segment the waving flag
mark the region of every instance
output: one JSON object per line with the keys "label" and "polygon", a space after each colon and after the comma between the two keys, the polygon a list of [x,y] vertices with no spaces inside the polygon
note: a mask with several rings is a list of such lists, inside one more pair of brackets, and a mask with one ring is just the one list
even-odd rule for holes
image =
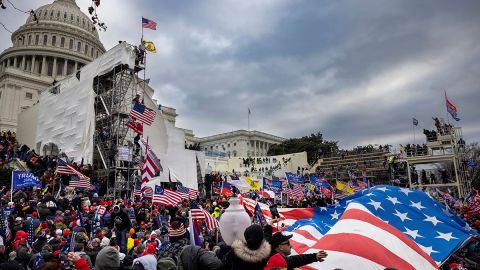
{"label": "waving flag", "polygon": [[42,186],[38,178],[33,174],[27,171],[12,171],[12,188],[15,190],[23,189],[23,188],[35,186],[34,187],[42,188]]}
{"label": "waving flag", "polygon": [[197,199],[198,195],[198,190],[197,190],[182,186],[183,185],[178,185],[177,187],[177,191],[181,193],[187,194],[186,199],[194,200]]}
{"label": "waving flag", "polygon": [[3,207],[0,204],[0,235],[3,239],[4,242],[6,242],[10,240],[11,236],[11,231],[9,227],[8,221],[8,217],[7,217]]}
{"label": "waving flag", "polygon": [[130,112],[130,116],[150,126],[153,124],[156,113],[154,110],[150,109],[143,105],[137,102],[135,102],[132,107],[131,111]]}
{"label": "waving flag", "polygon": [[71,165],[61,159],[57,160],[57,167],[55,173],[58,174],[71,175],[73,176],[69,182],[69,186],[77,188],[90,188],[91,186],[90,182],[90,178],[84,175],[78,171]]}
{"label": "waving flag", "polygon": [[456,106],[455,106],[448,100],[447,95],[445,90],[445,98],[447,110],[450,115],[457,121],[460,121],[461,119],[457,117],[457,113],[458,113]]}
{"label": "waving flag", "polygon": [[253,216],[253,223],[261,225],[262,227],[266,225],[267,223],[265,216],[264,216],[259,204],[257,203],[254,209]]}
{"label": "waving flag", "polygon": [[259,191],[260,189],[260,185],[259,187],[258,181],[253,180],[252,178],[248,177],[245,176],[244,179],[249,185],[250,186],[250,190]]}
{"label": "waving flag", "polygon": [[[474,231],[460,218],[442,204],[432,199],[425,193],[408,189],[391,186],[376,186],[349,196],[336,205],[320,208],[316,208],[312,218],[299,220],[285,230],[294,233],[294,237],[291,239],[292,247],[297,253],[303,253],[316,249],[317,239],[331,230],[340,219],[348,205],[354,203],[360,205],[365,208],[358,219],[363,217],[371,219],[371,215],[389,224],[412,240],[439,265],[443,262],[467,240],[472,236],[478,234]],[[368,248],[371,256],[378,257],[374,260],[379,266],[388,254],[380,250],[387,249],[398,255],[395,248],[387,244],[381,249]],[[370,260],[371,258],[356,250],[356,242],[342,241],[346,248],[350,248],[350,254]],[[392,233],[390,229],[381,228],[377,233],[379,239],[388,237]],[[343,227],[338,227],[335,231],[340,233],[340,228],[347,233],[354,233]],[[416,252],[414,247],[408,245],[410,249],[400,249],[406,252]],[[366,268],[362,269],[382,269],[386,268]],[[398,238],[399,234],[395,231],[394,235]],[[398,268],[402,269],[413,269],[411,268]]]}
{"label": "waving flag", "polygon": [[183,197],[180,193],[167,189],[162,188],[161,186],[155,185],[155,188],[153,194],[153,198],[152,202],[154,203],[158,203],[162,205],[171,206],[175,206],[179,204],[182,201]]}
{"label": "waving flag", "polygon": [[223,182],[221,190],[221,195],[229,197],[233,196],[232,185],[227,182]]}
{"label": "waving flag", "polygon": [[197,220],[205,220],[205,225],[206,223],[207,228],[211,229],[218,228],[219,224],[218,220],[213,217],[210,213],[199,206],[196,202],[192,201],[190,203],[192,219]]}
{"label": "waving flag", "polygon": [[287,180],[289,184],[304,184],[305,182],[304,177],[301,175],[294,174],[289,172],[285,172],[285,175]]}
{"label": "waving flag", "polygon": [[156,30],[157,23],[153,21],[146,18],[142,17],[142,27],[144,28],[148,28],[154,30]]}
{"label": "waving flag", "polygon": [[309,249],[304,252],[308,253],[319,250],[324,250],[329,254],[323,263],[313,263],[313,267],[317,266],[321,269],[332,269],[336,268],[347,269],[377,269],[382,270],[388,267],[392,267],[398,269],[438,269],[436,263],[424,250],[405,234],[393,226],[386,223],[374,215],[364,205],[357,203],[350,203],[340,219],[324,236]]}

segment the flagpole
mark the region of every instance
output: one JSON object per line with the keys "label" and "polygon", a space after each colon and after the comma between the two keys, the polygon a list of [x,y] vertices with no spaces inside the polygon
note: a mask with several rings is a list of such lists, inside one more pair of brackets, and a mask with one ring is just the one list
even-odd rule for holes
{"label": "flagpole", "polygon": [[10,193],[11,191],[11,197],[10,195],[11,199],[10,202],[13,202],[13,180],[14,182],[13,175],[14,171],[12,169],[11,184],[11,189]]}
{"label": "flagpole", "polygon": [[446,119],[448,124],[450,125],[448,113],[448,106],[446,102],[448,98],[447,99],[446,89],[444,90],[445,96],[445,102],[444,100],[446,108],[447,109],[445,113],[446,113]]}
{"label": "flagpole", "polygon": [[415,126],[413,123],[412,127],[413,133],[413,138],[414,144],[416,144],[415,133]]}
{"label": "flagpole", "polygon": [[248,131],[250,131],[250,109],[249,107],[247,112],[248,126]]}

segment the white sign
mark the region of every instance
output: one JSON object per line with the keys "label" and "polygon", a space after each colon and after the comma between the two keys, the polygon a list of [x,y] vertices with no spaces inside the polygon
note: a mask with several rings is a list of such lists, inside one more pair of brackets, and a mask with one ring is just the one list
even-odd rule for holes
{"label": "white sign", "polygon": [[132,161],[132,150],[129,148],[125,146],[119,146],[118,149],[118,160],[125,161]]}

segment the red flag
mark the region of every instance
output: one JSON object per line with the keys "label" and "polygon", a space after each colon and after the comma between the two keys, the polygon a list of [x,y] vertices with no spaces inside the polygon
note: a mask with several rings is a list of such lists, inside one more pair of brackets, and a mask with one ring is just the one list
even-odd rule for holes
{"label": "red flag", "polygon": [[141,134],[143,134],[143,126],[141,122],[138,122],[132,117],[131,116],[127,123],[127,126],[131,128],[135,132]]}

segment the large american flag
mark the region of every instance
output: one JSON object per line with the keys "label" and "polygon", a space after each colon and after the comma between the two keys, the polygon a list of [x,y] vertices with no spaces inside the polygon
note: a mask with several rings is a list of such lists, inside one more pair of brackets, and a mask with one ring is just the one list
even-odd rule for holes
{"label": "large american flag", "polygon": [[90,182],[90,178],[81,173],[74,168],[74,167],[63,160],[62,159],[58,159],[57,163],[57,167],[55,171],[55,174],[71,175],[76,177],[72,177],[70,181],[69,186],[79,188],[90,188],[91,186]]}
{"label": "large american flag", "polygon": [[146,18],[143,18],[142,16],[142,27],[144,28],[148,28],[154,30],[156,30],[156,24],[157,26],[156,22],[153,21]]}
{"label": "large american flag", "polygon": [[191,202],[190,207],[191,205],[191,211],[192,219],[203,220],[205,220],[206,227],[209,229],[219,228],[219,224],[218,220],[213,217],[209,212],[205,210],[201,207],[195,202]]}
{"label": "large american flag", "polygon": [[130,112],[130,116],[150,126],[153,124],[156,114],[155,110],[150,109],[143,105],[137,102],[135,102],[132,107],[131,111]]}
{"label": "large american flag", "polygon": [[162,188],[161,186],[155,185],[155,188],[153,194],[153,198],[152,202],[154,203],[158,203],[162,205],[171,206],[175,206],[179,204],[183,199],[183,196],[178,192],[177,192],[167,189]]}
{"label": "large american flag", "polygon": [[185,199],[187,199],[194,200],[198,198],[198,190],[196,190],[191,188],[185,187],[181,185],[178,185],[177,187],[177,191],[183,194],[186,194]]}
{"label": "large american flag", "polygon": [[[313,268],[319,268],[332,269],[336,267],[344,269],[383,269],[387,267],[394,267],[398,269],[436,269],[436,265],[440,265],[467,240],[478,233],[473,230],[447,207],[431,198],[423,192],[391,186],[376,186],[351,195],[335,205],[317,208],[311,217],[299,220],[286,229],[286,233],[293,233],[291,241],[293,252],[299,254],[314,252],[320,249],[326,250],[328,254],[327,260],[319,264],[313,263]],[[342,238],[348,235],[349,239]],[[349,265],[350,262],[356,266]]]}

